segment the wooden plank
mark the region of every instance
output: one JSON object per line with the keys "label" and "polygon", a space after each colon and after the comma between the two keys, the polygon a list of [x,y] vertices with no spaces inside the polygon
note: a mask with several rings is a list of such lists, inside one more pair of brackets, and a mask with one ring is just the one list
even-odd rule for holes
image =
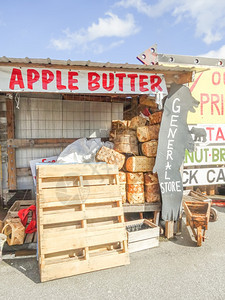
{"label": "wooden plank", "polygon": [[39,170],[39,177],[41,178],[56,177],[62,177],[62,172],[64,175],[63,177],[76,176],[80,176],[81,173],[83,176],[102,175],[112,175],[116,173],[118,173],[118,167],[115,165],[110,165],[103,163],[99,163],[93,164],[94,163],[90,164],[54,164],[36,165]]}
{"label": "wooden plank", "polygon": [[41,273],[41,283],[46,281],[75,275],[95,271],[115,267],[123,265],[129,264],[129,257],[128,253],[116,254],[114,253],[110,255],[92,257],[88,260],[80,261],[72,258],[65,262],[62,261],[61,263],[45,265],[44,269],[42,264],[40,265]]}
{"label": "wooden plank", "polygon": [[16,168],[16,174],[18,177],[31,176],[32,176],[31,170],[28,166],[27,168],[23,167],[25,168]]}
{"label": "wooden plank", "polygon": [[130,243],[134,242],[151,238],[158,237],[159,237],[159,227],[154,227],[156,228],[152,228],[141,230],[134,232],[129,232],[128,237],[128,242]]}
{"label": "wooden plank", "polygon": [[26,234],[26,236],[24,242],[25,243],[31,243],[33,241],[34,233],[29,233],[31,234]]}
{"label": "wooden plank", "polygon": [[14,139],[14,135],[13,137],[10,137],[7,142],[8,146],[14,148],[42,148],[49,147],[64,147],[78,139],[75,138],[67,138],[69,139],[63,138],[55,138],[43,139],[45,138],[37,139]]}
{"label": "wooden plank", "polygon": [[72,205],[80,204],[84,202],[87,204],[95,203],[110,202],[120,201],[121,197],[119,186],[110,186],[108,192],[106,187],[102,187],[94,188],[95,187],[74,188],[50,189],[42,190],[39,194],[41,198],[40,205],[42,208],[47,207],[59,206]]}
{"label": "wooden plank", "polygon": [[60,214],[60,219],[58,214],[48,215],[50,214],[44,214],[43,212],[43,216],[41,218],[41,222],[46,225],[49,224],[53,224],[77,221],[85,219],[94,219],[111,217],[115,216],[119,216],[123,213],[123,209],[121,208],[115,207],[117,208],[106,209],[102,209],[96,210],[98,209],[87,211],[77,211],[73,212],[63,213]]}
{"label": "wooden plank", "polygon": [[[50,188],[69,187],[75,187],[79,186],[78,176],[69,176],[71,177],[55,178],[47,178],[42,180],[42,188]],[[110,185],[115,184],[115,182],[114,178],[110,175],[103,175],[105,176],[99,175],[94,175],[90,176],[84,176],[83,179],[83,185],[85,186],[104,185]]]}
{"label": "wooden plank", "polygon": [[[16,177],[16,156],[15,149],[8,147],[7,151],[8,157],[8,189],[11,190],[16,190],[17,186]],[[7,113],[6,111],[7,121],[7,138],[9,139],[13,139],[15,134],[14,114],[14,110],[13,99],[7,99],[6,101],[6,105]]]}
{"label": "wooden plank", "polygon": [[98,231],[98,230],[90,232],[88,231],[78,234],[61,236],[61,239],[51,238],[43,239],[41,247],[43,254],[47,254],[55,252],[70,250],[75,249],[79,249],[87,247],[109,244],[122,241],[127,239],[125,231],[120,228],[112,230]]}
{"label": "wooden plank", "polygon": [[84,230],[84,228],[77,228],[73,225],[64,226],[51,228],[45,228],[44,231],[44,239],[53,238],[60,238],[65,236],[68,235],[74,234],[74,230],[76,230],[76,233],[79,234],[91,233],[96,231],[97,229],[98,231],[105,230],[123,229],[125,224],[119,223],[111,223],[109,224],[101,224],[100,226],[96,226],[88,227]]}
{"label": "wooden plank", "polygon": [[165,237],[168,239],[172,238],[174,235],[174,221],[166,221],[165,224]]}
{"label": "wooden plank", "polygon": [[153,238],[131,243],[128,244],[128,249],[130,254],[131,253],[135,252],[149,249],[155,247],[159,246],[159,238],[155,237],[153,237]]}
{"label": "wooden plank", "polygon": [[151,203],[139,204],[131,205],[127,203],[124,203],[123,206],[124,213],[132,213],[139,212],[156,211],[160,211],[161,209],[161,203]]}

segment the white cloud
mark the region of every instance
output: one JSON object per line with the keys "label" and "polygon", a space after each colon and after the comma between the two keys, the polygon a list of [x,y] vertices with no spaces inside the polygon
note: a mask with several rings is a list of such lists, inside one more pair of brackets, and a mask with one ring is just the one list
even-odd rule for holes
{"label": "white cloud", "polygon": [[177,21],[180,21],[184,19],[190,19],[195,25],[195,33],[197,37],[202,38],[205,43],[208,44],[219,41],[223,39],[225,35],[225,0],[217,0],[216,2],[211,0],[169,0],[158,0],[156,4],[151,5],[143,0],[121,0],[115,4],[126,8],[131,7],[135,8],[139,12],[153,18],[162,16],[167,13],[169,13],[176,18]]}
{"label": "white cloud", "polygon": [[217,50],[214,50],[210,51],[207,53],[201,55],[199,55],[204,57],[219,58],[224,59],[225,57],[225,45],[222,46],[222,47]]}
{"label": "white cloud", "polygon": [[[136,26],[134,18],[130,13],[126,15],[125,19],[121,19],[116,15],[112,13],[108,12],[105,18],[99,18],[97,23],[93,23],[91,26],[86,29],[81,29],[75,32],[71,32],[69,29],[63,30],[64,37],[57,39],[51,39],[51,45],[57,49],[62,50],[70,50],[77,47],[82,47],[83,51],[84,50],[91,47],[97,46],[93,44],[97,39],[104,38],[112,37],[117,38],[123,38],[135,34],[139,32],[140,28]],[[123,41],[119,40],[119,41],[114,42],[104,48],[104,46],[98,43],[98,52],[102,53],[104,50],[112,48],[120,45]]]}
{"label": "white cloud", "polygon": [[171,10],[173,10],[171,8],[173,4],[179,2],[178,0],[161,0],[157,3],[153,5],[149,4],[142,0],[121,0],[114,5],[118,6],[122,6],[126,8],[132,7],[137,9],[137,11],[146,15],[153,18],[156,17],[158,17]]}

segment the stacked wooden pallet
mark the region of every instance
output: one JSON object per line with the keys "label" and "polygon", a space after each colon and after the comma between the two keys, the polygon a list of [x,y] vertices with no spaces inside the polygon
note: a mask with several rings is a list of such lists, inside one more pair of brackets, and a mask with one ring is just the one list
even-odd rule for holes
{"label": "stacked wooden pallet", "polygon": [[114,165],[110,165],[98,163],[94,164],[39,165],[37,172],[37,195],[38,217],[38,243],[40,274],[41,282],[49,280],[117,266],[129,264],[129,255],[127,247],[127,240],[119,182],[118,168]]}
{"label": "stacked wooden pallet", "polygon": [[[105,162],[109,164],[117,164],[122,175],[120,176],[121,182],[121,190],[123,201],[123,203],[128,202],[131,204],[139,204],[147,202],[150,203],[160,202],[160,192],[157,174],[153,174],[153,169],[157,152],[159,130],[162,116],[162,111],[158,111],[150,115],[148,120],[141,116],[137,116],[128,121],[113,121],[111,133],[110,135],[111,139],[114,143],[114,150],[102,147],[96,156],[97,160]],[[126,190],[126,198],[125,195],[125,188]]]}

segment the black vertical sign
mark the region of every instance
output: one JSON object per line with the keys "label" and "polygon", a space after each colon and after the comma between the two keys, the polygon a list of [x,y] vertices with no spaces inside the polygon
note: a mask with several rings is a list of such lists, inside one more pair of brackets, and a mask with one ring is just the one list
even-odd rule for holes
{"label": "black vertical sign", "polygon": [[182,203],[183,191],[182,177],[180,172],[180,168],[184,160],[185,152],[185,148],[192,152],[194,149],[194,142],[188,128],[187,121],[187,117],[188,111],[195,112],[194,107],[198,107],[199,103],[196,99],[192,97],[191,93],[188,87],[181,85],[173,84],[167,97],[165,102],[161,125],[160,128],[157,153],[156,162],[153,171],[158,173],[159,180],[162,198],[162,220],[172,220],[176,221],[180,217]]}

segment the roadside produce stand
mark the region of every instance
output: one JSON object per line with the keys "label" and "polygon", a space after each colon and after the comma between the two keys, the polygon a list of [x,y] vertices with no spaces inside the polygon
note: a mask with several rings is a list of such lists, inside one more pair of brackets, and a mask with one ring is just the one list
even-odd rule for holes
{"label": "roadside produce stand", "polygon": [[[0,57],[0,99],[1,113],[0,124],[2,163],[0,167],[4,175],[1,184],[1,202],[10,208],[17,199],[24,202],[14,206],[16,212],[22,203],[25,216],[22,221],[25,229],[23,243],[35,244],[38,239],[38,253],[41,281],[45,281],[106,268],[129,264],[129,238],[126,233],[126,223],[123,215],[128,220],[132,214],[138,213],[139,223],[146,225],[139,228],[136,237],[134,232],[130,235],[135,243],[134,249],[145,249],[158,246],[159,230],[158,224],[162,205],[158,177],[153,172],[157,150],[158,137],[163,111],[163,99],[173,83],[184,84],[193,81],[195,72],[204,70],[204,68],[189,66],[138,65],[107,63],[99,63],[87,61],[61,61],[49,59],[14,58]],[[36,200],[37,217],[25,206],[24,201]],[[146,212],[154,213],[151,222],[143,219]],[[12,209],[4,222],[14,218]],[[5,224],[5,234],[8,235],[10,225]],[[37,234],[31,225],[37,223]],[[70,151],[75,147],[80,147],[78,151]],[[28,233],[28,226],[32,227]]]}

